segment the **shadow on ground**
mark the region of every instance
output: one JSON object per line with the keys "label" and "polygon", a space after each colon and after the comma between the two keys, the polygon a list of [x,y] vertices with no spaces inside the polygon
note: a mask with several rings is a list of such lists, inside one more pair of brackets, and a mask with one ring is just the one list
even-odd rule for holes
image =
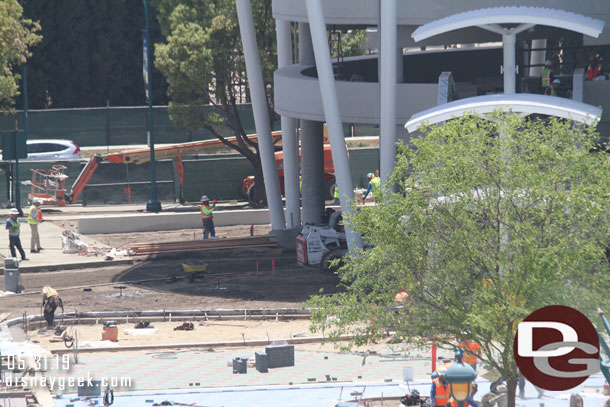
{"label": "shadow on ground", "polygon": [[[305,302],[311,295],[318,294],[322,288],[325,293],[333,293],[338,291],[338,280],[336,276],[322,271],[318,268],[310,268],[297,265],[295,251],[276,248],[247,248],[243,249],[230,249],[201,252],[186,252],[151,256],[120,273],[113,278],[113,282],[134,284],[154,291],[186,295],[260,301],[295,302]],[[181,264],[186,261],[202,262],[207,264],[202,280],[200,274],[191,282]]]}

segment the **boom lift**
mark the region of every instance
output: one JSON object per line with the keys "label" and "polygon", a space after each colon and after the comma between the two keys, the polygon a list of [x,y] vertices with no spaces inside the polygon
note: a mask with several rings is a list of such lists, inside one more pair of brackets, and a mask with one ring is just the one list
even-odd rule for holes
{"label": "boom lift", "polygon": [[[76,202],[90,180],[101,163],[107,162],[110,163],[126,164],[133,163],[137,165],[145,163],[150,161],[150,148],[146,148],[136,149],[123,152],[107,154],[103,156],[97,155],[91,157],[73,184],[71,193],[66,196],[66,200],[69,204]],[[222,146],[223,142],[218,139],[192,142],[169,145],[155,148],[155,159],[177,159],[177,167],[181,188],[183,185],[183,173],[182,158],[186,156],[192,156],[207,150],[212,147]],[[281,131],[272,132],[272,137],[276,139],[281,137]],[[249,140],[257,141],[257,135],[248,135]],[[226,140],[235,143],[235,137]]]}

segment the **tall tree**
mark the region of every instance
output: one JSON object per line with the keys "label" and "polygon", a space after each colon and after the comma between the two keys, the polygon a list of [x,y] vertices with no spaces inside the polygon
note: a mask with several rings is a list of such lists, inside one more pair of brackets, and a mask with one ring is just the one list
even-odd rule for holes
{"label": "tall tree", "polygon": [[[142,30],[145,25],[143,1],[107,0],[103,1],[89,0],[57,0],[52,2],[25,1],[25,15],[41,22],[44,38],[28,65],[30,106],[34,108],[64,108],[105,106],[107,101],[114,106],[145,105],[145,87],[142,74]],[[166,83],[160,72],[153,68],[154,104],[167,104]],[[153,10],[151,21],[151,34],[153,42],[161,40],[160,29]]]}
{"label": "tall tree", "polygon": [[[236,106],[241,102],[239,97],[245,76],[245,67],[234,0],[214,0],[206,2],[187,0],[157,0],[153,3],[158,7],[161,26],[168,42],[156,45],[155,62],[168,81],[169,110],[172,120],[177,124],[191,129],[206,128],[227,146],[237,151],[251,162],[255,179],[254,197],[257,202],[265,200],[264,184],[258,143],[248,140]],[[252,5],[264,79],[268,86],[270,101],[272,73],[276,65],[275,30],[274,21],[271,14],[271,0],[253,0]],[[226,124],[236,138],[235,142],[228,141],[221,130]],[[270,122],[274,116],[270,102],[268,108]],[[209,104],[217,107],[213,113],[205,106]]]}
{"label": "tall tree", "polygon": [[14,97],[19,94],[17,81],[22,77],[14,72],[20,72],[21,65],[31,56],[30,48],[40,41],[41,37],[37,34],[40,30],[39,24],[28,19],[23,18],[23,10],[20,4],[15,0],[0,0],[0,111],[7,112],[14,106]]}
{"label": "tall tree", "polygon": [[[593,318],[596,308],[607,306],[610,275],[606,250],[610,234],[608,190],[610,191],[609,162],[604,153],[590,153],[598,138],[592,128],[584,129],[566,120],[525,120],[515,115],[496,112],[492,121],[470,116],[446,122],[443,126],[426,128],[424,137],[413,140],[415,148],[401,150],[392,180],[402,190],[396,194],[385,193],[385,200],[358,212],[348,221],[374,248],[348,256],[340,276],[347,289],[339,295],[313,297],[308,304],[312,311],[312,326],[333,336],[349,333],[356,335],[355,343],[365,343],[375,334],[378,338],[388,331],[395,331],[398,338],[415,342],[436,341],[449,347],[471,338],[482,345],[483,361],[498,370],[508,381],[509,406],[514,406],[518,373],[513,352],[513,343],[517,325],[533,311],[546,305],[561,304],[574,307]],[[404,289],[411,297],[407,312],[392,311],[396,294]]]}

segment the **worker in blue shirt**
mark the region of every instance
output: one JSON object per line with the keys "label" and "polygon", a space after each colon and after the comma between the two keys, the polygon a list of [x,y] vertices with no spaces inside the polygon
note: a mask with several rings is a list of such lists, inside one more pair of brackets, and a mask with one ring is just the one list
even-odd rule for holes
{"label": "worker in blue shirt", "polygon": [[9,246],[12,257],[16,257],[16,253],[15,249],[16,247],[21,256],[22,260],[27,260],[26,256],[21,244],[20,237],[20,223],[18,218],[19,214],[18,209],[14,208],[10,210],[10,216],[7,220],[5,225],[5,229],[9,231]]}

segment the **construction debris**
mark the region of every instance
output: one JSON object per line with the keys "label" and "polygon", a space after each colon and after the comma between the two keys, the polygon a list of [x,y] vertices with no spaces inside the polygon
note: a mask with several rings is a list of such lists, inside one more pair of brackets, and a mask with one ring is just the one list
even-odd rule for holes
{"label": "construction debris", "polygon": [[62,231],[62,252],[67,254],[80,253],[87,253],[88,245],[83,242],[77,234],[67,230]]}
{"label": "construction debris", "polygon": [[184,322],[183,324],[174,328],[174,330],[178,330],[191,331],[195,329],[194,326],[195,325],[191,322]]}
{"label": "construction debris", "polygon": [[138,255],[143,255],[163,253],[190,251],[204,250],[226,248],[253,247],[263,247],[275,246],[274,236],[270,235],[266,236],[245,237],[235,238],[200,240],[172,242],[144,243],[135,243],[130,245],[130,250],[134,252]]}

